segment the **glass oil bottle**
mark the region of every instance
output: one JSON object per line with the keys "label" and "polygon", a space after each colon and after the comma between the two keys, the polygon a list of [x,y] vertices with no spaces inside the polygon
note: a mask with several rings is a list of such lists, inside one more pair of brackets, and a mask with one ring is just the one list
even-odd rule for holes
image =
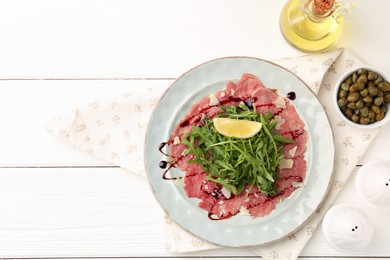
{"label": "glass oil bottle", "polygon": [[285,39],[294,46],[299,49],[306,52],[318,52],[326,49],[335,43],[341,35],[343,22],[343,15],[348,12],[354,7],[354,4],[345,1],[325,0],[288,0],[281,13],[279,22],[281,31]]}

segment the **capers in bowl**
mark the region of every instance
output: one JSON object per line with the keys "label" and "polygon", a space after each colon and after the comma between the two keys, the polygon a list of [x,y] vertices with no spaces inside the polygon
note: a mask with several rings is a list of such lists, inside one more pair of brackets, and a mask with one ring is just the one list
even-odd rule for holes
{"label": "capers in bowl", "polygon": [[347,72],[340,78],[335,87],[335,98],[337,109],[340,115],[353,125],[368,128],[377,127],[384,124],[389,120],[389,116],[387,112],[390,107],[390,89],[389,76],[384,72],[372,67],[361,68],[353,69]]}

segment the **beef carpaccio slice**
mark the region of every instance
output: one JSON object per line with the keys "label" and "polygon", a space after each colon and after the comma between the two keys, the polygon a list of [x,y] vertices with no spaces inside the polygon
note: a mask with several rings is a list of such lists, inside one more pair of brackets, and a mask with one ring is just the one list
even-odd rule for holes
{"label": "beef carpaccio slice", "polygon": [[[236,82],[228,82],[225,89],[205,97],[192,106],[190,110],[174,129],[169,141],[169,149],[170,163],[175,167],[185,172],[184,181],[184,188],[186,195],[190,198],[196,198],[200,199],[198,206],[208,212],[211,219],[219,220],[231,217],[239,213],[248,214],[254,217],[261,217],[270,214],[275,208],[277,203],[286,198],[303,182],[306,172],[306,163],[304,156],[308,135],[303,122],[288,98],[280,96],[275,89],[266,88],[256,76],[249,74],[244,74],[241,79]],[[234,195],[227,192],[221,185],[206,179],[207,175],[197,163],[188,163],[192,158],[192,154],[182,155],[187,146],[180,143],[183,137],[190,132],[193,125],[201,126],[204,119],[213,117],[222,111],[220,106],[238,106],[241,101],[256,108],[256,112],[264,114],[271,112],[278,121],[276,133],[295,142],[284,145],[283,150],[285,168],[279,167],[277,174],[278,178],[275,183],[279,192],[277,195],[271,196],[261,193],[257,187],[247,186],[241,194]]]}

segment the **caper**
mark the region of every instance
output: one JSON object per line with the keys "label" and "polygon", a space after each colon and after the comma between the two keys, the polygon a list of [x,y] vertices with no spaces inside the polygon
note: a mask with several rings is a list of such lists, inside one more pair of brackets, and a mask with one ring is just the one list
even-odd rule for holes
{"label": "caper", "polygon": [[356,109],[362,109],[364,106],[364,101],[360,99],[356,102]]}
{"label": "caper", "polygon": [[351,120],[356,123],[358,123],[360,119],[361,118],[357,115],[352,115]]}
{"label": "caper", "polygon": [[352,74],[352,82],[355,83],[356,83],[358,78],[358,74],[356,72]]}
{"label": "caper", "polygon": [[350,93],[347,98],[348,102],[354,102],[358,100],[359,98],[359,93],[355,93],[357,92],[353,93]]}
{"label": "caper", "polygon": [[371,109],[376,113],[374,114],[379,114],[381,112],[379,106],[378,106],[374,104],[371,106]]}
{"label": "caper", "polygon": [[369,95],[373,97],[377,95],[379,90],[377,89],[379,88],[373,87],[368,87],[368,89]]}
{"label": "caper", "polygon": [[374,100],[374,104],[378,106],[380,106],[383,102],[383,98],[381,95],[380,97],[376,97]]}
{"label": "caper", "polygon": [[352,84],[350,87],[349,92],[351,93],[355,93],[359,91],[355,88],[355,84]]}
{"label": "caper", "polygon": [[368,73],[367,72],[366,69],[363,68],[359,68],[357,71],[357,72],[359,75],[364,74]]}
{"label": "caper", "polygon": [[349,91],[350,87],[350,84],[346,83],[342,83],[341,85],[341,89],[347,91]]}
{"label": "caper", "polygon": [[340,98],[338,101],[338,105],[342,108],[346,107],[348,103],[348,102],[346,98]]}
{"label": "caper", "polygon": [[390,90],[390,83],[386,81],[385,82],[381,82],[378,84],[378,88],[382,91],[385,92],[389,92]]}
{"label": "caper", "polygon": [[348,92],[343,90],[340,90],[339,94],[338,95],[339,98],[346,98],[348,96]]}
{"label": "caper", "polygon": [[354,82],[352,82],[352,78],[350,75],[344,82],[348,84],[349,85],[350,85]]}
{"label": "caper", "polygon": [[361,124],[366,125],[370,123],[370,119],[365,117],[361,117],[359,121],[360,123]]}
{"label": "caper", "polygon": [[368,81],[367,85],[368,89],[370,87],[375,87],[376,85],[374,81]]}
{"label": "caper", "polygon": [[358,82],[353,85],[353,87],[356,91],[360,91],[364,89],[365,85],[365,83],[361,82],[358,81]]}
{"label": "caper", "polygon": [[385,113],[386,113],[388,109],[387,106],[388,105],[383,104],[380,106],[380,110]]}
{"label": "caper", "polygon": [[364,108],[360,109],[360,115],[363,117],[368,117],[369,113],[369,109],[366,107],[362,107]]}
{"label": "caper", "polygon": [[346,118],[351,118],[353,114],[353,110],[348,108],[347,110],[346,108],[345,115],[348,117]]}
{"label": "caper", "polygon": [[369,79],[367,80],[376,80],[378,78],[378,74],[377,73],[373,71],[369,71],[368,74],[367,78]]}
{"label": "caper", "polygon": [[370,110],[368,114],[368,118],[372,119],[375,118],[375,114],[376,115],[374,111]]}
{"label": "caper", "polygon": [[362,76],[361,74],[357,80],[357,83],[362,84],[363,84],[363,88],[365,83],[366,84],[368,80],[366,75],[364,74],[362,74]]}
{"label": "caper", "polygon": [[383,79],[379,74],[378,77],[378,78],[373,82],[377,85],[384,80]]}
{"label": "caper", "polygon": [[351,102],[347,104],[347,107],[354,110],[356,109],[356,102]]}
{"label": "caper", "polygon": [[384,100],[386,103],[390,103],[390,93],[388,93],[384,95]]}
{"label": "caper", "polygon": [[366,97],[368,95],[368,91],[365,87],[364,89],[360,91],[360,95],[363,97]]}
{"label": "caper", "polygon": [[385,114],[384,112],[379,112],[381,113],[377,114],[376,113],[375,120],[379,121],[383,119]]}
{"label": "caper", "polygon": [[371,103],[373,99],[372,98],[371,96],[367,96],[363,98],[363,101],[367,103]]}

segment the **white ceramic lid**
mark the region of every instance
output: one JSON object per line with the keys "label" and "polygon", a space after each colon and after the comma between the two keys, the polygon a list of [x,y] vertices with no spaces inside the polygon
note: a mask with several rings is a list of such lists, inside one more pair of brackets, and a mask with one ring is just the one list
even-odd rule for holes
{"label": "white ceramic lid", "polygon": [[355,184],[356,190],[360,199],[367,205],[373,208],[381,210],[390,210],[390,160],[377,160],[366,163],[359,170],[356,177]]}
{"label": "white ceramic lid", "polygon": [[326,214],[323,220],[322,225],[323,233],[329,244],[338,250],[347,252],[350,251],[360,250],[366,247],[372,240],[374,231],[373,226],[370,220],[361,208],[352,204],[338,204],[330,209]]}

